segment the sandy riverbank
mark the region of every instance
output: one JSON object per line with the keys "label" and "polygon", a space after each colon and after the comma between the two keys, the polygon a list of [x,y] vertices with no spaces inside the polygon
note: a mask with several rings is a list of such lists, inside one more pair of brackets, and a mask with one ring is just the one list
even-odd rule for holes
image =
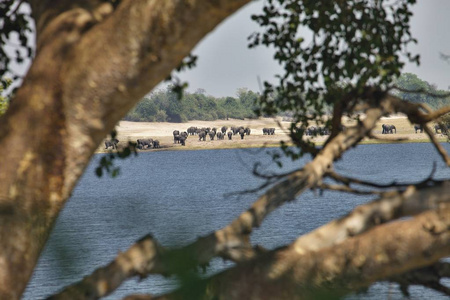
{"label": "sandy riverbank", "polygon": [[[159,140],[161,145],[161,150],[187,150],[210,149],[243,148],[269,146],[278,146],[281,140],[289,142],[289,138],[287,134],[290,123],[281,119],[264,118],[253,120],[227,120],[205,121],[191,121],[187,123],[147,122],[137,122],[121,121],[116,128],[118,134],[119,146],[124,145],[129,141],[136,142],[137,139],[144,138],[150,138]],[[251,128],[251,135],[245,136],[242,141],[239,135],[233,136],[233,139],[216,140],[210,141],[209,137],[204,141],[199,141],[197,136],[189,136],[186,142],[186,146],[173,143],[173,130],[186,131],[189,126],[204,127],[215,127],[219,129],[223,126],[230,128],[232,126],[242,126]],[[374,132],[375,136],[385,139],[394,139],[403,138],[413,142],[426,141],[427,137],[425,133],[415,133],[414,129],[405,116],[399,115],[388,117],[383,117],[379,122]],[[397,134],[381,135],[381,125],[384,123],[396,125],[397,130]],[[276,128],[275,135],[263,135],[262,130],[265,127],[272,127]],[[104,143],[99,146],[98,152],[104,152]],[[352,122],[344,119],[344,125],[351,126]],[[319,142],[325,140],[326,136],[315,138]],[[437,136],[444,141],[445,137]],[[150,151],[159,151],[151,149]]]}

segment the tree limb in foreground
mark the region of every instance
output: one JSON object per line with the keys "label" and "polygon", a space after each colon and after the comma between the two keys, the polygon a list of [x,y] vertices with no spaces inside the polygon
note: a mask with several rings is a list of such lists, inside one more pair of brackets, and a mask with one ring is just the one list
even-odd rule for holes
{"label": "tree limb in foreground", "polygon": [[[357,126],[339,134],[328,144],[322,150],[313,160],[302,169],[289,174],[286,178],[271,188],[263,195],[246,211],[226,227],[198,240],[180,251],[184,253],[188,265],[192,267],[208,262],[215,256],[220,256],[237,261],[243,261],[255,256],[249,241],[249,237],[254,227],[259,227],[266,216],[281,205],[296,198],[302,192],[306,189],[312,187],[318,183],[335,159],[339,158],[346,150],[354,146],[372,130],[378,119],[386,112],[381,108],[367,109],[366,119]],[[85,294],[92,295],[105,294],[98,290],[96,284],[85,286],[83,282],[78,283],[80,288],[88,290]],[[146,272],[150,273],[159,273],[163,274],[170,273],[165,264],[158,264],[158,268],[152,268]]]}
{"label": "tree limb in foreground", "polygon": [[193,0],[189,1],[167,0],[129,0],[115,1],[117,8],[108,1],[94,0],[90,1],[80,0],[42,1],[30,0],[31,13],[36,25],[36,55],[8,110],[0,119],[0,148],[15,151],[4,151],[0,157],[0,299],[19,299],[23,293],[56,219],[99,144],[115,125],[142,97],[163,80],[192,50],[199,41],[222,21],[251,0]]}
{"label": "tree limb in foreground", "polygon": [[[448,205],[439,209],[425,212],[413,218],[405,220],[387,223],[376,227],[358,236],[347,239],[341,243],[315,251],[300,253],[293,246],[277,249],[262,255],[255,259],[218,274],[206,281],[205,295],[202,299],[316,299],[324,297],[333,299],[367,287],[372,283],[438,262],[440,258],[450,255],[450,208]],[[183,299],[183,295],[176,291],[172,293],[150,299]],[[265,288],[261,289],[252,288],[257,286]]]}
{"label": "tree limb in foreground", "polygon": [[[249,236],[253,227],[258,227],[264,218],[272,211],[284,203],[292,200],[305,189],[318,183],[334,160],[342,155],[344,151],[354,145],[372,130],[378,120],[383,114],[382,109],[376,108],[367,110],[367,117],[358,126],[340,134],[321,151],[312,162],[306,165],[302,170],[289,174],[288,178],[273,187],[256,201],[249,210],[245,212],[228,226],[208,236],[201,238],[194,243],[176,251],[188,253],[185,258],[192,261],[187,264],[193,267],[199,264],[205,263],[215,256],[220,256],[237,261],[247,260],[255,255],[249,242]],[[146,273],[156,273],[169,274],[170,272],[164,264],[165,263],[155,264]],[[347,227],[342,230],[353,233],[347,236],[359,234],[357,230],[349,231]],[[359,231],[359,233],[371,227],[366,224],[361,226],[364,230]],[[327,245],[310,244],[320,248]],[[95,294],[95,283],[90,293]],[[371,219],[372,224],[378,223]],[[334,243],[332,238],[329,243]]]}
{"label": "tree limb in foreground", "polygon": [[[426,210],[433,209],[446,205],[450,202],[450,182],[437,182],[432,186],[417,190],[416,186],[409,186],[404,193],[392,192],[385,193],[384,197],[358,207],[348,215],[338,220],[333,221],[301,237],[291,245],[297,253],[305,253],[318,250],[335,245],[347,239],[365,232],[378,224],[390,221],[395,219],[420,213]],[[73,286],[67,288],[50,299],[63,299],[72,298],[78,295],[89,295],[88,299],[96,299],[110,293],[120,285],[122,281],[137,275],[144,277],[151,273],[156,273],[163,269],[167,271],[163,274],[169,275],[167,268],[161,266],[168,262],[162,256],[170,250],[164,251],[151,237],[147,236],[134,245],[129,250],[120,254],[110,265],[98,269],[92,274]],[[275,269],[282,272],[291,265],[280,263]],[[179,252],[188,251],[192,244],[177,250]],[[203,252],[212,251],[212,249],[198,249]]]}

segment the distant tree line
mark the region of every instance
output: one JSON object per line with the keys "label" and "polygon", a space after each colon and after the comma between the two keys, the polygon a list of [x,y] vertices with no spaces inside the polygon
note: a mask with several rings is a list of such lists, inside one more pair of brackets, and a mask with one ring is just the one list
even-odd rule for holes
{"label": "distant tree line", "polygon": [[126,115],[124,119],[130,121],[163,122],[173,122],[177,123],[184,122],[191,120],[199,120],[210,121],[231,118],[236,119],[255,118],[256,101],[260,95],[245,88],[238,89],[236,97],[228,97],[216,98],[206,94],[206,90],[200,89],[193,93],[184,92],[181,99],[175,91],[170,87],[152,93],[141,101]]}
{"label": "distant tree line", "polygon": [[399,88],[395,95],[400,98],[411,102],[418,103],[422,103],[426,104],[433,109],[437,109],[445,106],[450,105],[450,91],[442,90],[437,89],[437,86],[421,79],[417,75],[410,73],[403,73],[398,79],[396,84]]}
{"label": "distant tree line", "polygon": [[[141,100],[124,118],[124,120],[142,122],[171,122],[180,123],[195,120],[211,121],[219,119],[233,118],[234,119],[255,118],[257,107],[256,101],[260,95],[245,88],[241,88],[237,90],[236,97],[231,96],[218,98],[206,94],[205,89],[197,89],[194,93],[184,92],[180,101],[178,93],[170,86],[165,89],[158,90]],[[433,109],[436,109],[450,104],[450,100],[449,91],[440,90],[434,85],[417,77],[417,75],[410,73],[404,73],[397,80],[396,85],[399,89],[395,93],[399,98],[417,103],[425,103]],[[288,118],[290,113],[285,111],[279,114]]]}

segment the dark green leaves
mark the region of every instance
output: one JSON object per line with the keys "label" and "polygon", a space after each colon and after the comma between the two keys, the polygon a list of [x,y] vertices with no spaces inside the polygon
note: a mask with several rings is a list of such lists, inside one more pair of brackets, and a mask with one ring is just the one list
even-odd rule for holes
{"label": "dark green leaves", "polygon": [[23,1],[0,1],[0,74],[0,78],[4,78],[5,76],[9,76],[14,80],[18,79],[19,75],[13,70],[12,65],[14,64],[21,64],[28,58],[32,57],[34,51],[30,45],[29,40],[31,37],[31,18],[29,14],[30,9],[26,7],[27,4]]}
{"label": "dark green leaves", "polygon": [[325,0],[269,0],[260,14],[251,17],[262,28],[261,32],[252,34],[249,38],[249,48],[263,44],[275,49],[274,57],[284,69],[284,73],[278,75],[279,81],[276,85],[265,82],[265,91],[261,101],[261,114],[270,114],[286,111],[293,113],[294,125],[291,129],[291,135],[296,135],[299,142],[295,145],[304,150],[297,128],[306,127],[310,124],[323,124],[328,119],[323,116],[329,114],[337,102],[344,113],[349,113],[358,101],[364,101],[363,94],[366,87],[375,85],[385,90],[399,74],[405,59],[417,63],[419,58],[410,53],[405,46],[417,41],[411,37],[409,22],[411,15],[410,7],[416,0],[389,1],[357,0],[331,1]]}
{"label": "dark green leaves", "polygon": [[[128,142],[127,146],[123,147],[115,152],[110,152],[102,156],[97,167],[96,166],[95,172],[98,177],[102,177],[104,173],[105,173],[113,178],[117,177],[120,173],[120,167],[114,166],[114,161],[116,158],[123,159],[129,158],[131,154],[137,155],[136,143],[132,142]],[[111,139],[115,139],[117,135],[116,131],[111,131]]]}

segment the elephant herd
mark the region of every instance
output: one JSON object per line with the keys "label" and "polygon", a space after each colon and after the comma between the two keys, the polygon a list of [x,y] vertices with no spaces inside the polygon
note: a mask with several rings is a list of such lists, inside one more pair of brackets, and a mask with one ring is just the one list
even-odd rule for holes
{"label": "elephant herd", "polygon": [[155,149],[160,148],[160,143],[158,140],[154,140],[150,138],[146,138],[148,139],[137,139],[136,147],[139,149],[143,150],[144,149],[149,149],[153,147]]}
{"label": "elephant herd", "polygon": [[[382,124],[382,134],[389,134],[396,133],[396,127],[393,125],[386,124]],[[415,133],[423,133],[424,129],[424,125],[420,124],[414,124],[414,129]],[[442,129],[440,125],[436,124],[433,127],[435,134],[442,133]]]}
{"label": "elephant herd", "polygon": [[[244,127],[242,126],[238,127],[232,126],[229,131],[227,126],[224,126],[219,129],[215,127],[211,128],[212,127],[204,127],[200,128],[191,126],[184,132],[182,132],[186,134],[186,140],[188,135],[197,135],[200,141],[205,141],[208,136],[211,141],[217,138],[217,140],[224,140],[228,136],[228,140],[232,140],[233,136],[239,134],[242,140],[245,135],[250,135],[251,131],[250,127]],[[174,144],[175,142],[175,133],[180,134],[177,129],[174,133]]]}
{"label": "elephant herd", "polygon": [[307,136],[326,135],[330,135],[330,131],[327,127],[321,126],[311,126],[307,128],[306,127],[305,134]]}
{"label": "elephant herd", "polygon": [[117,144],[118,146],[119,140],[115,138],[113,139],[107,140],[103,143],[105,143],[105,149],[109,149],[111,146],[113,149],[117,149]]}
{"label": "elephant herd", "polygon": [[264,128],[262,129],[263,135],[274,135],[275,133],[275,128]]}

